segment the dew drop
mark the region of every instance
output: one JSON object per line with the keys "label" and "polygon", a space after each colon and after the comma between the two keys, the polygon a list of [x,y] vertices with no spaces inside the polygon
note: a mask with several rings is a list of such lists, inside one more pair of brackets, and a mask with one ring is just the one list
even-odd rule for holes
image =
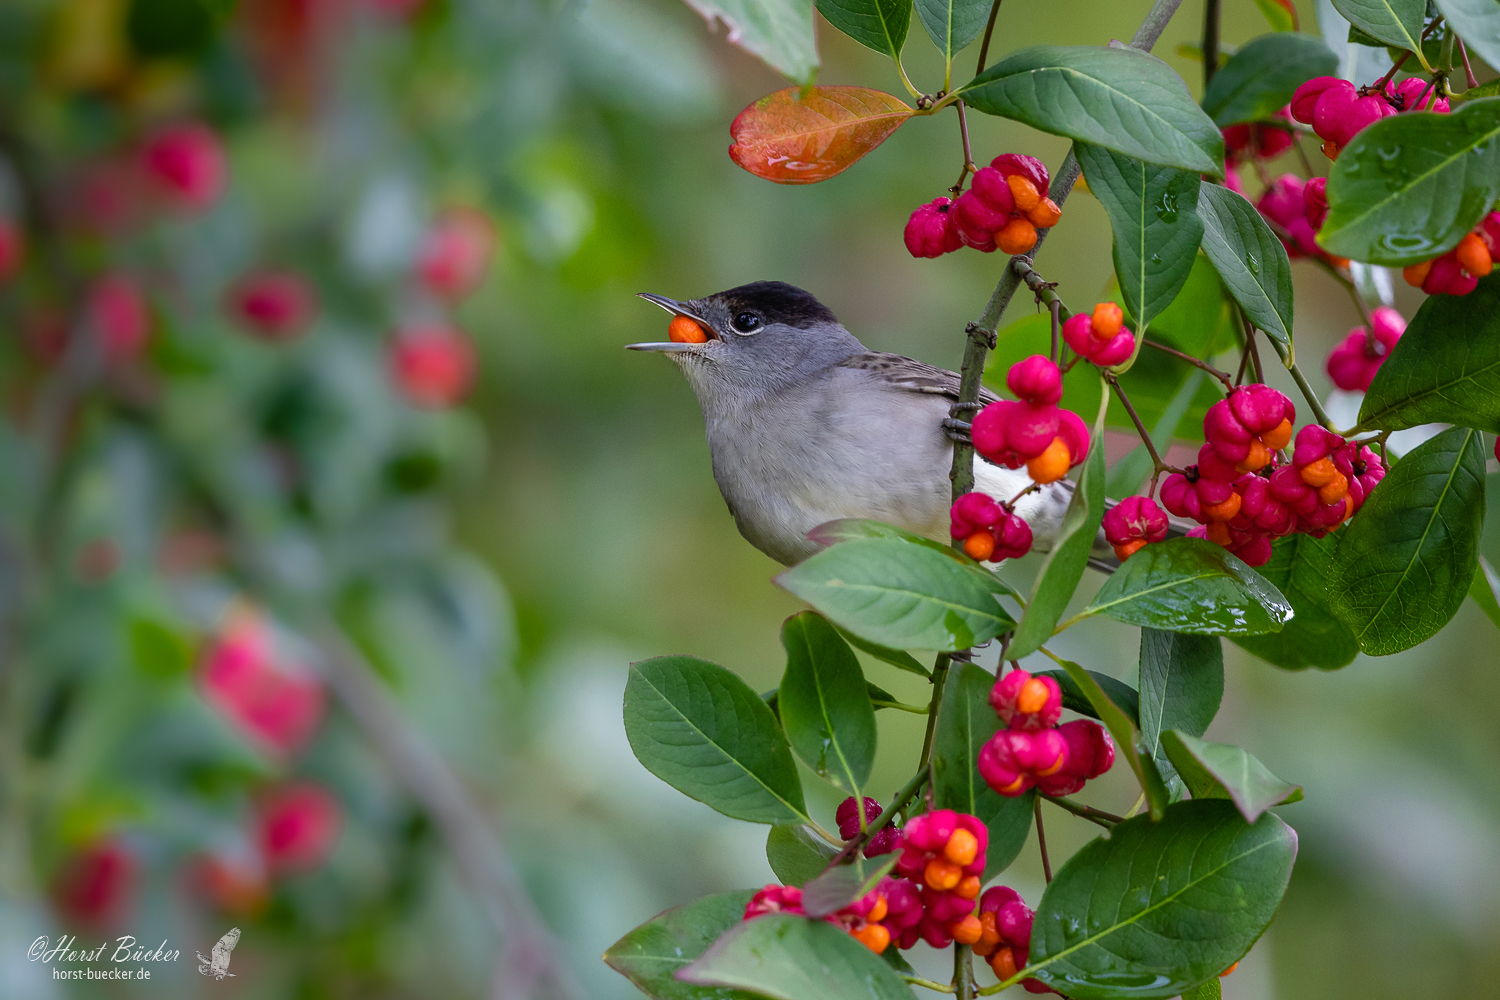
{"label": "dew drop", "polygon": [[1260,271],[1260,266],[1256,257],[1252,254],[1246,254],[1246,263],[1248,268],[1253,275],[1259,275]]}

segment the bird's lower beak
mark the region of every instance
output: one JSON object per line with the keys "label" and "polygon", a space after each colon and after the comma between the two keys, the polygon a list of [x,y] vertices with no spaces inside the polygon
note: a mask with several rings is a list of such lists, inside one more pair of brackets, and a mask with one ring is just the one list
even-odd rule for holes
{"label": "bird's lower beak", "polygon": [[[684,304],[676,300],[652,293],[638,293],[638,296],[657,305],[670,313],[691,319],[698,324],[711,341],[718,339],[711,326]],[[698,343],[666,342],[648,342],[625,345],[628,350],[651,351],[669,353],[694,352],[703,345]]]}

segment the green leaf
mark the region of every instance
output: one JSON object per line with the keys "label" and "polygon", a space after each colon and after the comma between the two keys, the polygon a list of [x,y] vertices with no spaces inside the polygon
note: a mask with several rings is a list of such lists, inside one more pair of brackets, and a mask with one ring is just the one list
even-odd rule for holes
{"label": "green leaf", "polygon": [[1301,670],[1312,666],[1328,671],[1349,665],[1360,650],[1353,632],[1333,614],[1329,606],[1327,579],[1338,538],[1331,535],[1319,539],[1305,534],[1295,534],[1273,541],[1271,560],[1257,571],[1282,593],[1293,609],[1294,615],[1279,632],[1253,636],[1230,636],[1231,640],[1251,653],[1282,669]]}
{"label": "green leaf", "polygon": [[[1172,303],[1156,320],[1153,326],[1153,339],[1159,339],[1196,357],[1210,357],[1240,343],[1242,332],[1239,315],[1214,266],[1205,254],[1198,254],[1195,259],[1187,282]],[[1202,371],[1170,357],[1183,373]],[[1216,395],[1210,386],[1204,386],[1204,392]],[[1136,373],[1141,364],[1139,358],[1131,373]],[[1132,401],[1138,393],[1131,389]]]}
{"label": "green leaf", "polygon": [[855,648],[873,657],[903,670],[925,677],[931,677],[930,672],[910,654],[900,650],[891,649],[865,640],[840,627],[839,634]]}
{"label": "green leaf", "polygon": [[1467,90],[1462,93],[1460,99],[1469,100],[1500,95],[1500,78],[1496,78],[1478,86]]}
{"label": "green leaf", "polygon": [[1261,36],[1249,42],[1221,67],[1206,88],[1202,103],[1205,111],[1221,126],[1267,119],[1288,103],[1298,87],[1314,77],[1337,74],[1337,56],[1319,38],[1292,32],[1278,32]]}
{"label": "green leaf", "polygon": [[760,916],[732,928],[678,975],[682,981],[703,985],[735,987],[778,1000],[912,1000],[912,992],[895,970],[845,931],[824,921],[777,913]]}
{"label": "green leaf", "polygon": [[1113,235],[1113,260],[1127,311],[1136,319],[1138,336],[1172,301],[1187,281],[1204,230],[1196,212],[1200,175],[1134,159],[1101,147],[1079,142],[1073,146],[1090,188],[1109,214]]}
{"label": "green leaf", "polygon": [[785,620],[781,640],[789,658],[780,688],[779,715],[794,753],[815,773],[855,796],[869,779],[876,746],[876,722],[873,708],[856,655],[828,621],[814,612],[802,612]]}
{"label": "green leaf", "polygon": [[1436,0],[1436,6],[1448,23],[1464,41],[1469,52],[1478,54],[1492,67],[1500,66],[1500,4],[1493,0]]}
{"label": "green leaf", "polygon": [[1182,634],[1143,628],[1141,632],[1139,725],[1144,749],[1150,754],[1165,778],[1170,781],[1174,770],[1162,745],[1162,733],[1173,728],[1201,737],[1217,713],[1223,696],[1224,676],[1222,645],[1217,637]]}
{"label": "green leaf", "polygon": [[1159,824],[1140,817],[1115,825],[1107,838],[1095,838],[1059,870],[1044,894],[1034,921],[1028,974],[1077,1000],[1117,1000],[1121,997],[1172,998],[1214,978],[1244,955],[1270,922],[1285,892],[1296,851],[1296,834],[1271,813],[1248,826],[1229,802],[1197,800],[1173,804]]}
{"label": "green leaf", "polygon": [[1286,250],[1252,204],[1244,197],[1219,185],[1202,182],[1198,210],[1205,227],[1202,248],[1222,278],[1228,290],[1256,326],[1287,349],[1291,348],[1293,324],[1293,293],[1290,263]]}
{"label": "green leaf", "polygon": [[1401,266],[1428,260],[1452,248],[1482,219],[1500,193],[1500,98],[1485,98],[1465,103],[1450,114],[1413,113],[1387,117],[1360,131],[1334,161],[1327,187],[1329,215],[1318,235],[1318,244],[1336,255],[1372,263]]}
{"label": "green leaf", "polygon": [[984,877],[986,882],[1011,864],[1024,846],[1030,829],[1035,795],[1034,789],[1015,797],[1004,797],[990,788],[977,771],[977,759],[980,749],[999,729],[999,719],[987,700],[996,678],[983,668],[970,663],[954,665],[947,673],[934,738],[932,756],[932,784],[934,807],[951,809],[978,817],[990,829]]}
{"label": "green leaf", "polygon": [[129,619],[127,636],[132,661],[144,673],[160,677],[171,677],[184,674],[192,668],[194,655],[192,643],[182,631],[153,616],[137,615]]}
{"label": "green leaf", "polygon": [[912,10],[912,0],[817,0],[817,9],[831,24],[868,48],[898,58],[908,34]]}
{"label": "green leaf", "polygon": [[1093,674],[1072,661],[1058,661],[1093,707],[1095,716],[1106,726],[1114,740],[1118,752],[1122,754],[1135,774],[1146,797],[1151,820],[1161,819],[1168,804],[1168,792],[1151,755],[1142,753],[1136,722],[1125,714],[1124,710],[1107,696]]}
{"label": "green leaf", "polygon": [[713,895],[668,910],[625,935],[604,953],[604,961],[627,978],[646,995],[657,1000],[753,1000],[751,995],[737,990],[708,988],[686,984],[675,978],[675,973],[693,961],[727,930],[741,923],[745,907],[754,893],[751,889]]}
{"label": "green leaf", "polygon": [[1020,594],[1012,586],[952,545],[922,536],[890,524],[870,519],[849,518],[827,522],[816,527],[808,533],[808,539],[827,548],[844,541],[873,538],[896,539],[933,550],[973,570],[987,588],[998,582],[1008,594],[1020,601]]}
{"label": "green leaf", "polygon": [[1162,741],[1164,751],[1188,785],[1195,798],[1229,798],[1248,823],[1254,823],[1269,807],[1301,799],[1301,787],[1284,781],[1273,774],[1255,757],[1240,747],[1203,741],[1193,734],[1176,729],[1164,731]]}
{"label": "green leaf", "polygon": [[1421,444],[1395,465],[1344,530],[1329,571],[1328,588],[1332,610],[1353,632],[1364,653],[1382,656],[1415,646],[1438,632],[1456,613],[1472,583],[1477,564],[1477,548],[1485,507],[1485,457],[1479,432],[1456,426]]}
{"label": "green leaf", "polygon": [[[1202,369],[1192,368],[1151,430],[1150,437],[1158,452],[1164,455],[1171,442],[1176,428],[1189,408],[1206,376]],[[1126,497],[1137,493],[1154,468],[1150,453],[1144,444],[1140,444],[1120,459],[1110,471],[1106,485],[1107,496]]]}
{"label": "green leaf", "polygon": [[1478,559],[1478,568],[1470,588],[1469,595],[1496,627],[1500,627],[1500,598],[1496,598],[1500,590],[1500,577],[1486,558],[1481,555]]}
{"label": "green leaf", "polygon": [[738,676],[718,665],[688,656],[662,656],[631,665],[624,698],[624,725],[633,752],[648,770],[680,791],[733,818],[760,823],[810,823],[792,753],[768,706]]}
{"label": "green leaf", "polygon": [[1333,7],[1356,27],[1387,44],[1408,50],[1419,48],[1427,0],[1333,0]]}
{"label": "green leaf", "polygon": [[[1133,725],[1138,725],[1139,713],[1139,695],[1136,689],[1113,677],[1094,671],[1087,671],[1108,699],[1125,714]],[[1056,680],[1061,690],[1064,707],[1070,710],[1100,720],[1098,712],[1083,691],[1065,670],[1055,669],[1037,672],[1034,676],[1049,676]]]}
{"label": "green leaf", "polygon": [[1026,609],[1008,647],[1008,657],[1019,659],[1037,650],[1048,639],[1080,582],[1104,515],[1104,481],[1106,477],[1102,442],[1110,392],[1103,390],[1097,417],[1092,430],[1092,445],[1050,550],[1037,574]]}
{"label": "green leaf", "polygon": [[992,574],[979,575],[944,551],[939,551],[895,539],[875,538],[844,542],[817,553],[774,578],[776,583],[819,610],[836,624],[868,641],[895,648],[955,651],[983,642],[1013,628],[1014,622],[997,601],[1007,588]]}
{"label": "green leaf", "polygon": [[801,886],[821,874],[837,852],[802,825],[778,824],[772,826],[768,836],[766,850],[767,860],[776,876],[786,885]]}
{"label": "green leaf", "polygon": [[1182,993],[1182,1000],[1222,1000],[1222,983],[1218,976]]}
{"label": "green leaf", "polygon": [[949,60],[978,36],[986,24],[992,0],[916,0],[915,7],[920,20],[940,52]]}
{"label": "green leaf", "polygon": [[1467,296],[1436,295],[1427,297],[1386,362],[1379,367],[1360,408],[1360,426],[1395,431],[1438,421],[1500,433],[1500,274],[1485,279]]}
{"label": "green leaf", "polygon": [[876,888],[883,877],[889,873],[896,863],[897,855],[891,854],[873,859],[857,857],[850,863],[837,866],[822,873],[805,885],[802,898],[804,908],[808,916],[821,918],[838,910],[863,897]]}
{"label": "green leaf", "polygon": [[1041,45],[1019,50],[991,66],[961,89],[966,103],[982,112],[1023,122],[1037,129],[1106,148],[1137,159],[1222,178],[1225,152],[1220,131],[1194,101],[1182,78],[1157,57],[1133,48]]}
{"label": "green leaf", "polygon": [[1131,624],[1177,632],[1217,635],[1243,635],[1279,631],[1293,614],[1284,596],[1257,573],[1220,546],[1203,539],[1175,538],[1143,547],[1129,558],[1108,580],[1077,618],[1099,614]]}
{"label": "green leaf", "polygon": [[1296,31],[1298,27],[1298,22],[1296,10],[1290,0],[1255,0],[1257,6],[1273,30],[1280,32]]}
{"label": "green leaf", "polygon": [[760,58],[774,69],[799,83],[811,83],[819,64],[814,33],[814,0],[686,0],[687,4],[711,24],[716,20],[724,23],[730,42]]}

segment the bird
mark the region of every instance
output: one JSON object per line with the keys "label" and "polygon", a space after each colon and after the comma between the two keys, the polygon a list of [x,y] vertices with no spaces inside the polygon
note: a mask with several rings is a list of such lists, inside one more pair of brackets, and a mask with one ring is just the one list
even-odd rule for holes
{"label": "bird", "polygon": [[[648,292],[638,296],[700,325],[706,338],[702,343],[654,342],[625,345],[631,350],[664,353],[680,368],[699,401],[704,419],[714,478],[742,536],[759,550],[784,565],[792,565],[820,550],[807,534],[822,523],[849,518],[875,519],[934,540],[949,541],[950,475],[954,442],[944,424],[960,394],[958,374],[897,354],[869,350],[810,292],[781,281],[759,281],[684,302]],[[974,489],[1013,506],[1032,528],[1035,549],[1046,550],[1059,528],[1072,494],[1073,484],[1063,479],[1014,499],[1032,484],[1026,470],[1010,470],[975,457]],[[997,395],[981,388],[980,404],[997,401]]]}
{"label": "bird", "polygon": [[200,951],[196,953],[200,961],[199,970],[200,974],[211,975],[219,981],[227,976],[234,977],[234,973],[228,972],[231,955],[240,937],[240,929],[235,927],[222,936],[211,950],[211,958],[204,957]]}

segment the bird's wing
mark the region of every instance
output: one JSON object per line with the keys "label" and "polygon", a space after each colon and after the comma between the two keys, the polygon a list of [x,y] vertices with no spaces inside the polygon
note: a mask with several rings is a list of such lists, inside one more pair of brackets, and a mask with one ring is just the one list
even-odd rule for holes
{"label": "bird's wing", "polygon": [[[854,355],[840,363],[839,367],[850,368],[869,372],[872,377],[893,387],[920,393],[943,396],[956,401],[959,397],[960,377],[957,373],[926,364],[904,356],[881,352],[868,352]],[[979,401],[986,404],[997,401],[998,396],[981,386],[979,393]]]}
{"label": "bird's wing", "polygon": [[214,946],[212,950],[212,959],[215,969],[227,969],[232,951],[236,945],[240,936],[239,928],[234,928],[223,936]]}

